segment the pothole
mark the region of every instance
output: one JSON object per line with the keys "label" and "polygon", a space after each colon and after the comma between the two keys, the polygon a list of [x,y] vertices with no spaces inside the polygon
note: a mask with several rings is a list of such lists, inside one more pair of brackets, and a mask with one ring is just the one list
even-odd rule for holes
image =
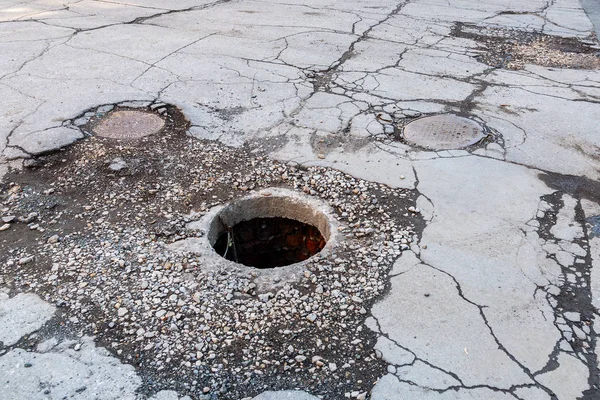
{"label": "pothole", "polygon": [[512,29],[473,26],[457,22],[452,32],[452,36],[471,39],[483,44],[484,48],[477,60],[493,67],[517,70],[523,69],[526,64],[531,64],[549,67],[579,69],[600,69],[600,53],[592,41],[586,42],[573,38],[567,38]]}
{"label": "pothole", "polygon": [[327,216],[312,204],[295,197],[266,193],[261,196],[253,196],[237,200],[220,210],[213,220],[209,229],[208,240],[217,253],[228,260],[245,265],[262,269],[286,266],[307,260],[324,248],[331,235],[330,223]]}
{"label": "pothole", "polygon": [[476,144],[487,136],[483,128],[480,124],[473,120],[453,114],[443,114],[418,118],[404,126],[402,134],[404,139],[411,144],[428,149],[444,150],[459,149],[465,148]]}
{"label": "pothole", "polygon": [[144,111],[124,109],[126,110],[114,110],[110,112],[98,121],[92,129],[97,136],[115,139],[136,139],[152,135],[159,132],[165,126],[165,122],[159,115]]}
{"label": "pothole", "polygon": [[[39,157],[44,168],[16,171],[6,176],[7,185],[0,185],[0,199],[5,205],[1,216],[15,216],[8,229],[0,234],[0,282],[15,292],[33,292],[69,313],[68,331],[97,336],[98,344],[138,370],[143,381],[140,393],[151,393],[167,386],[191,397],[231,400],[254,396],[268,388],[279,391],[300,388],[326,399],[342,399],[346,393],[367,393],[388,368],[374,348],[378,337],[363,324],[374,301],[386,292],[396,258],[411,247],[416,250],[425,221],[415,209],[418,192],[365,181],[327,167],[296,167],[254,154],[246,148],[231,148],[185,135],[187,123],[171,105],[165,114],[166,126],[162,133],[135,141],[119,141],[97,138],[80,141],[62,152]],[[250,198],[278,198],[286,199],[276,214],[248,214],[246,218],[289,218],[317,227],[327,242],[321,252],[302,262],[280,268],[258,269],[227,261],[214,251],[208,239],[216,215],[224,215]],[[196,246],[188,251],[170,251],[170,245],[187,240]],[[127,165],[117,172],[108,166],[119,156]],[[101,113],[96,109],[84,112],[94,118]],[[303,209],[301,218],[288,211]]]}

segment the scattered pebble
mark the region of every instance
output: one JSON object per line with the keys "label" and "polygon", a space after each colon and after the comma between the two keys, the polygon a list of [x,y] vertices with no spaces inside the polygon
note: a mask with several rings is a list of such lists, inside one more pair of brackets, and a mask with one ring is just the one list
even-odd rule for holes
{"label": "scattered pebble", "polygon": [[[261,382],[273,375],[303,380],[307,387],[317,387],[325,381],[343,394],[348,380],[353,382],[352,392],[363,393],[387,370],[384,362],[375,360],[370,331],[358,330],[368,312],[363,306],[385,292],[388,272],[396,259],[415,240],[414,215],[403,218],[403,212],[414,204],[416,193],[365,181],[325,167],[300,168],[186,137],[181,153],[163,145],[131,149],[125,145],[116,150],[100,141],[80,141],[81,152],[71,156],[63,152],[59,157],[71,157],[68,162],[57,161],[55,166],[27,173],[49,171],[37,192],[30,186],[12,190],[5,214],[26,216],[18,219],[47,230],[49,237],[32,239],[31,247],[12,247],[3,278],[10,279],[16,290],[34,290],[90,328],[93,334],[100,334],[114,352],[128,361],[135,356],[141,368],[152,371],[177,370],[177,379],[186,384],[197,381],[190,393],[215,395],[225,383],[229,395],[244,394],[250,381]],[[165,246],[181,239],[206,236],[186,229],[188,223],[203,216],[213,207],[254,190],[279,185],[326,201],[339,221],[339,241],[329,254],[310,259],[300,277],[263,292],[255,281],[256,276],[243,269],[213,270],[205,267],[205,258],[192,254],[167,252]],[[50,195],[66,199],[60,208],[45,207]],[[126,173],[115,174],[114,164],[119,164],[126,159]],[[41,268],[17,268],[38,259]],[[80,196],[67,203],[72,193]],[[328,354],[326,360],[313,354]],[[344,373],[338,372],[338,365],[344,365]],[[228,375],[235,370],[235,380]],[[360,358],[371,362],[354,362]]]}

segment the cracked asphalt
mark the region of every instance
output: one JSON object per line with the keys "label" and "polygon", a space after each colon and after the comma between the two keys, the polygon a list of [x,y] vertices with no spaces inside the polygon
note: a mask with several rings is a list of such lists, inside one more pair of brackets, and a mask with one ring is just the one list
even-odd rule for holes
{"label": "cracked asphalt", "polygon": [[[321,0],[262,1],[144,0],[117,1],[0,1],[0,200],[0,398],[155,399],[447,399],[599,400],[600,376],[597,341],[600,336],[600,47],[597,36],[599,7],[587,0],[478,1],[466,0],[349,1]],[[295,268],[270,273],[229,266],[203,251],[202,219],[215,207],[252,192],[278,187],[318,201],[340,231],[329,252]],[[447,113],[469,118],[483,126],[486,139],[465,149],[441,150],[412,147],[402,136],[402,128],[418,117]],[[93,123],[115,108],[155,112],[167,121],[164,131],[134,143],[94,137]]]}

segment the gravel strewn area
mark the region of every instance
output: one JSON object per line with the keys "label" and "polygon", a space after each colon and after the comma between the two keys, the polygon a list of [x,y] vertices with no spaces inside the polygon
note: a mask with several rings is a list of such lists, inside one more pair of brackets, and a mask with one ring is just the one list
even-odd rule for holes
{"label": "gravel strewn area", "polygon": [[[196,140],[185,135],[186,123],[177,110],[170,107],[166,132],[137,141],[122,142],[90,137],[67,150],[28,164],[33,168],[7,176],[1,190],[1,214],[8,226],[0,235],[0,284],[9,286],[14,292],[32,291],[68,311],[72,321],[125,361],[136,366],[150,393],[167,386],[199,398],[237,399],[252,396],[266,390],[302,388],[327,399],[344,397],[365,398],[376,380],[386,373],[386,364],[377,358],[374,350],[375,336],[363,324],[372,302],[386,291],[388,273],[395,259],[416,240],[424,222],[414,204],[417,193],[363,181],[329,168],[288,166],[244,150]],[[324,200],[334,211],[342,238],[327,257],[318,255],[309,261],[302,277],[267,292],[260,292],[253,281],[259,271],[250,267],[246,270],[206,268],[204,257],[170,252],[164,246],[186,237],[202,237],[202,233],[187,230],[184,225],[204,215],[210,208],[258,189],[270,187],[288,188]]]}
{"label": "gravel strewn area", "polygon": [[482,44],[481,53],[477,58],[477,60],[493,67],[515,70],[521,70],[528,64],[557,68],[580,69],[587,69],[591,70],[600,69],[600,50],[592,41],[584,42],[575,38],[568,38],[512,29],[475,27],[467,24],[457,23],[453,31],[453,36],[472,39]]}

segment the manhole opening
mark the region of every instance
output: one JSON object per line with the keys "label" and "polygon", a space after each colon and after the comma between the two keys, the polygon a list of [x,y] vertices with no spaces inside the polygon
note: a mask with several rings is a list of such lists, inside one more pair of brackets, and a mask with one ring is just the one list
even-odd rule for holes
{"label": "manhole opening", "polygon": [[272,268],[284,266],[303,261],[320,252],[327,242],[317,228],[308,224],[288,218],[275,217],[273,218],[257,218],[239,223],[225,231],[220,235],[214,247],[218,254],[227,259],[245,265],[260,268]]}
{"label": "manhole opening", "polygon": [[231,261],[247,266],[262,269],[281,267],[305,261],[322,250],[326,245],[330,235],[330,226],[328,217],[314,205],[299,198],[280,196],[258,196],[240,199],[223,208],[212,221],[208,233],[208,239],[214,250],[221,256]]}

